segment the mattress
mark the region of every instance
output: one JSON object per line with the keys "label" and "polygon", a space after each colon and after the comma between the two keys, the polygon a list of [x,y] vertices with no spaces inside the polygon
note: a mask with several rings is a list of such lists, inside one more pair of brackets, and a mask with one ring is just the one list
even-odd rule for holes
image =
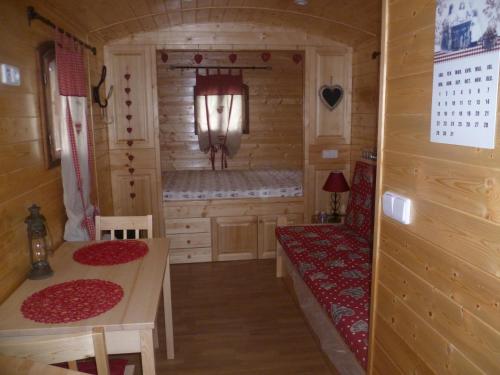
{"label": "mattress", "polygon": [[276,235],[289,259],[296,268],[302,278],[325,311],[350,349],[363,367],[367,368],[371,277],[371,247],[369,241],[362,237],[345,226],[324,225],[326,226],[300,226],[280,227],[276,229]]}
{"label": "mattress", "polygon": [[194,200],[221,199],[254,198],[285,197],[294,197],[303,196],[303,190],[302,183],[303,179],[301,170],[277,170],[207,171],[172,171],[163,174],[163,201]]}

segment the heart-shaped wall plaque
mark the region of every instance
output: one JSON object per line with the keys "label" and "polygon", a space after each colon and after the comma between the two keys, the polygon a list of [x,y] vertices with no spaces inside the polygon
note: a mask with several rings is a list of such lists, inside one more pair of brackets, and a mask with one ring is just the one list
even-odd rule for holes
{"label": "heart-shaped wall plaque", "polygon": [[338,85],[322,85],[319,90],[319,95],[321,100],[330,111],[332,111],[339,105],[342,100],[344,95],[344,91],[342,87]]}

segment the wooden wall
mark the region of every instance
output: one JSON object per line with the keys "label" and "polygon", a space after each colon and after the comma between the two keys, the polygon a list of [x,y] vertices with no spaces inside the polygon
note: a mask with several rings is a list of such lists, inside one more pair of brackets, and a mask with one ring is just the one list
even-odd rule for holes
{"label": "wooden wall", "polygon": [[[112,117],[107,114],[109,110],[102,111],[98,104],[93,103],[89,105],[89,117],[92,121],[93,127],[95,154],[95,175],[96,179],[95,194],[98,202],[101,215],[113,215],[114,211],[112,194],[110,158],[108,139],[108,123]],[[104,54],[103,47],[95,37],[88,42],[98,49],[97,55],[95,56],[88,54],[87,64],[89,72],[90,83],[95,85],[100,81],[101,75],[101,70],[104,63]],[[103,98],[108,93],[103,88],[101,94]]]}
{"label": "wooden wall", "polygon": [[[0,303],[24,280],[29,267],[25,218],[28,214],[27,208],[34,203],[40,205],[46,218],[54,248],[61,242],[66,219],[64,207],[60,167],[46,169],[45,165],[40,123],[38,78],[36,56],[36,48],[40,43],[53,38],[53,31],[36,21],[29,28],[26,16],[26,6],[33,5],[42,13],[67,29],[85,39],[86,31],[69,24],[45,7],[44,1],[0,1],[0,62],[18,66],[21,72],[21,87],[11,87],[0,84],[0,280]],[[98,140],[97,161],[100,167],[106,165],[107,154],[100,145],[106,132],[98,125],[95,134]],[[109,200],[103,197],[100,201],[104,203],[106,213],[110,211]],[[105,172],[100,171],[99,183],[104,181]],[[91,66],[95,66],[94,58],[90,57]],[[101,193],[110,194],[105,188]],[[94,73],[92,80],[96,79]]]}
{"label": "wooden wall", "polygon": [[487,374],[500,374],[500,219],[499,182],[500,132],[497,132],[496,150],[488,150],[433,143],[429,142],[432,85],[435,2],[416,0],[386,1],[384,6],[386,10],[385,24],[388,30],[385,54],[387,69],[385,78],[386,90],[381,144],[382,166],[379,195],[388,189],[412,198],[414,214],[411,225],[404,226],[384,217],[378,208],[378,243],[376,247],[375,286],[371,363],[374,374],[422,373]]}
{"label": "wooden wall", "polygon": [[361,160],[361,150],[376,150],[377,144],[377,129],[379,78],[379,67],[380,57],[373,57],[374,53],[380,52],[380,41],[375,38],[371,38],[359,45],[353,47],[353,60],[352,75],[353,83],[351,130],[351,172],[354,171],[354,164],[356,160]]}
{"label": "wooden wall", "polygon": [[[297,51],[271,51],[271,59],[266,65],[271,65],[273,70],[243,70],[244,81],[249,87],[249,102],[250,134],[242,136],[241,148],[233,159],[228,159],[228,169],[290,168],[299,169],[303,167],[303,63],[295,64],[291,58]],[[195,51],[168,51],[168,63],[162,63],[160,52],[157,56],[158,90],[160,130],[161,164],[163,170],[212,169],[208,156],[199,150],[198,139],[194,132],[194,120],[193,87],[195,83],[195,70],[170,70],[169,65],[192,65]],[[237,51],[237,61],[234,65],[253,66],[262,66],[261,51]],[[202,51],[204,65],[231,65],[228,59],[230,52]]]}

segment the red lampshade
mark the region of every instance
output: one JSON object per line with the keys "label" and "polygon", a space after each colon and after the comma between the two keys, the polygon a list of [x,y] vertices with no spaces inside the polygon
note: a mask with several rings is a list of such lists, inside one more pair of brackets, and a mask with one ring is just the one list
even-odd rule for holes
{"label": "red lampshade", "polygon": [[331,172],[328,177],[323,187],[324,192],[325,191],[332,192],[345,192],[350,190],[350,189],[344,176],[342,172]]}

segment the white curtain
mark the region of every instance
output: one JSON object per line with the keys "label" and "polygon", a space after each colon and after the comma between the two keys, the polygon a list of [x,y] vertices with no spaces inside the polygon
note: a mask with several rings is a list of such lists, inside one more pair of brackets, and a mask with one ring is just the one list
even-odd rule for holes
{"label": "white curtain", "polygon": [[[86,226],[86,220],[92,219],[94,214],[94,207],[90,201],[91,181],[88,150],[88,137],[86,113],[86,98],[82,97],[71,97],[61,96],[62,110],[61,136],[62,140],[61,162],[61,166],[64,196],[64,203],[68,220],[65,225],[64,240],[69,241],[85,241],[91,239]],[[72,126],[74,134],[77,155],[81,180],[81,192],[78,184],[77,173],[75,169],[72,152],[71,137],[68,126]],[[71,125],[67,121],[67,103],[69,103],[72,120]]]}
{"label": "white curtain", "polygon": [[[196,120],[199,127],[199,133],[198,137],[200,149],[205,152],[209,151],[211,146],[216,145],[224,144],[228,157],[232,158],[236,155],[240,147],[243,121],[243,107],[244,97],[241,95],[209,95],[205,96],[196,96],[197,116]],[[209,118],[210,124],[210,135],[207,122]],[[207,107],[208,109],[208,117],[207,114]]]}

